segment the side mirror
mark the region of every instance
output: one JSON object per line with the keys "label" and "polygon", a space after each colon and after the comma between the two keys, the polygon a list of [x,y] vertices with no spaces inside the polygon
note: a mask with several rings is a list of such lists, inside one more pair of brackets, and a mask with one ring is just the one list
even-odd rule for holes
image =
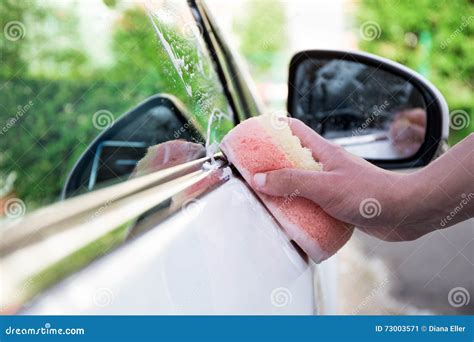
{"label": "side mirror", "polygon": [[169,95],[159,94],[149,98],[123,115],[110,126],[103,131],[87,148],[76,163],[69,175],[62,191],[62,198],[68,198],[97,188],[104,184],[115,183],[127,179],[139,160],[143,158],[149,146],[176,139],[182,139],[193,142],[203,142],[204,138],[194,124],[193,120],[179,100]]}
{"label": "side mirror", "polygon": [[415,72],[395,62],[371,54],[339,51],[311,50],[297,53],[291,60],[289,75],[289,91],[287,107],[290,115],[303,121],[324,137],[342,146],[352,153],[364,158],[378,166],[390,169],[416,167],[426,165],[443,149],[448,137],[449,125],[449,113],[445,99],[431,83]]}

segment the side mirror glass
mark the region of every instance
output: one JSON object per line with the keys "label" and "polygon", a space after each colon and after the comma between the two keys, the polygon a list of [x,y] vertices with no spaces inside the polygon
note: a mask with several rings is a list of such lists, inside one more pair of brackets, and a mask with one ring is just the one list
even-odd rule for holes
{"label": "side mirror glass", "polygon": [[149,98],[128,112],[124,114],[109,127],[104,130],[87,148],[75,165],[69,175],[63,190],[62,197],[67,198],[107,185],[128,179],[140,159],[144,157],[149,147],[157,144],[176,139],[181,139],[192,142],[203,143],[204,137],[193,124],[191,117],[177,99],[169,95],[160,94]]}
{"label": "side mirror glass", "polygon": [[324,137],[342,146],[352,153],[385,168],[396,168],[426,165],[434,156],[442,140],[447,138],[448,126],[448,111],[446,102],[433,85],[411,70],[396,63],[368,54],[333,51],[312,50],[301,52],[294,56],[290,64],[288,110],[292,116],[303,121]]}

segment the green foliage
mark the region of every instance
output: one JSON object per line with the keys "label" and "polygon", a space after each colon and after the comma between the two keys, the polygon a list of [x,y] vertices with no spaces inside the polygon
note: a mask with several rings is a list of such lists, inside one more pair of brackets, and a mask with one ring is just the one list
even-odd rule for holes
{"label": "green foliage", "polygon": [[245,10],[243,15],[234,22],[234,30],[238,33],[240,40],[240,51],[252,68],[253,73],[264,74],[270,70],[277,54],[280,53],[287,44],[288,39],[286,31],[286,20],[285,9],[283,5],[280,1],[268,0],[248,0],[245,6]]}
{"label": "green foliage", "polygon": [[28,11],[28,18],[37,22],[41,22],[47,13],[30,1],[24,1],[6,0],[0,2],[0,25],[2,36],[0,40],[0,56],[1,60],[0,77],[3,78],[12,75],[23,75],[27,73],[28,69],[26,66],[27,62],[24,57],[25,41],[29,40],[30,33],[28,28],[25,24]]}
{"label": "green foliage", "polygon": [[[22,22],[26,29],[25,38],[14,42],[1,40],[0,52],[5,59],[0,72],[0,177],[5,178],[13,173],[17,175],[15,186],[16,195],[27,202],[28,211],[56,200],[69,172],[81,154],[100,131],[93,126],[93,114],[100,110],[110,111],[116,118],[152,95],[162,92],[173,95],[182,101],[197,123],[202,133],[206,131],[208,119],[214,109],[226,110],[227,103],[222,94],[211,64],[196,50],[196,41],[174,27],[157,24],[166,40],[172,44],[173,51],[186,69],[180,77],[164,48],[157,40],[155,31],[142,7],[126,6],[116,1],[106,1],[107,10],[115,11],[118,18],[113,24],[109,47],[111,63],[105,64],[97,63],[81,39],[81,29],[74,5],[49,8],[40,2],[6,2],[0,4],[2,23],[14,20]],[[211,131],[211,139],[218,140],[232,127],[228,121],[215,123]]]}
{"label": "green foliage", "polygon": [[107,7],[114,8],[117,4],[118,0],[103,0],[103,2]]}
{"label": "green foliage", "polygon": [[[59,194],[68,173],[82,152],[100,131],[93,126],[92,115],[101,108],[110,111],[117,117],[123,112],[124,108],[129,108],[143,100],[143,95],[138,88],[129,93],[127,97],[117,95],[117,89],[123,85],[100,80],[92,86],[88,82],[60,81],[25,79],[13,79],[3,84],[3,90],[0,94],[0,102],[6,108],[18,109],[18,103],[23,108],[31,101],[31,107],[26,109],[14,126],[1,135],[0,149],[3,153],[0,162],[0,169],[7,174],[14,170],[19,178],[15,185],[16,191],[21,197],[37,206],[54,201]],[[1,112],[1,122],[5,122],[10,118],[15,117],[16,112]]]}
{"label": "green foliage", "polygon": [[474,98],[472,94],[472,86],[474,79],[474,14],[472,2],[468,0],[420,0],[416,1],[406,0],[391,1],[387,0],[361,0],[358,19],[360,25],[369,21],[376,22],[380,28],[380,36],[372,40],[361,39],[360,44],[361,49],[395,60],[420,72],[430,79],[440,90],[447,99],[450,111],[461,110],[469,114],[470,118],[470,125],[462,130],[452,130],[450,142],[455,143],[474,130]]}

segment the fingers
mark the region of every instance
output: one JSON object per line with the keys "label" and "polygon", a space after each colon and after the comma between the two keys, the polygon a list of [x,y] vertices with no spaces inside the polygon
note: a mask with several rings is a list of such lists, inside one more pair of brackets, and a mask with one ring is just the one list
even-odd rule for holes
{"label": "fingers", "polygon": [[408,125],[410,126],[405,127],[401,125],[393,124],[390,130],[390,137],[394,146],[398,152],[402,153],[405,156],[409,156],[413,155],[418,151],[420,147],[423,142],[425,135],[425,127],[413,124]]}
{"label": "fingers", "polygon": [[299,169],[282,169],[273,171],[265,173],[258,173],[253,176],[253,185],[256,190],[272,196],[286,196],[296,194],[309,199],[319,204],[323,203],[326,199],[330,185],[329,175],[323,172],[303,170]]}
{"label": "fingers", "polygon": [[401,112],[402,116],[408,119],[411,123],[422,126],[426,126],[426,113],[424,109],[420,108],[414,108],[412,109],[407,109]]}
{"label": "fingers", "polygon": [[303,146],[308,148],[313,149],[321,148],[322,146],[329,145],[329,142],[322,137],[311,128],[298,119],[289,118],[289,125],[291,130],[293,134],[299,138]]}
{"label": "fingers", "polygon": [[156,156],[155,158],[156,162],[156,166],[161,165],[162,168],[167,167],[172,164],[174,165],[197,159],[201,157],[205,156],[205,149],[202,145],[182,140],[173,140],[157,145]]}
{"label": "fingers", "polygon": [[289,125],[292,133],[300,139],[302,145],[307,148],[311,150],[315,159],[319,161],[324,161],[331,153],[336,147],[336,146],[327,140],[322,137],[311,128],[298,119],[289,118]]}
{"label": "fingers", "polygon": [[181,140],[172,140],[149,147],[145,156],[139,162],[133,173],[133,176],[146,174],[171,167],[186,162],[200,158],[205,156],[206,150],[202,145]]}
{"label": "fingers", "polygon": [[203,145],[196,143],[189,142],[185,142],[185,153],[187,161],[189,161],[204,157],[206,154],[206,149]]}

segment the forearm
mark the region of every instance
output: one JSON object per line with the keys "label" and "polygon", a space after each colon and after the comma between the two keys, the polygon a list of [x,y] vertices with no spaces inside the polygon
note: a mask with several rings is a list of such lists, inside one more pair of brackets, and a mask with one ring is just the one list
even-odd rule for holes
{"label": "forearm", "polygon": [[412,174],[407,177],[410,190],[408,194],[407,205],[411,205],[408,211],[409,215],[406,221],[413,224],[421,222],[444,228],[474,216],[474,134],[471,134],[442,156],[423,169]]}

